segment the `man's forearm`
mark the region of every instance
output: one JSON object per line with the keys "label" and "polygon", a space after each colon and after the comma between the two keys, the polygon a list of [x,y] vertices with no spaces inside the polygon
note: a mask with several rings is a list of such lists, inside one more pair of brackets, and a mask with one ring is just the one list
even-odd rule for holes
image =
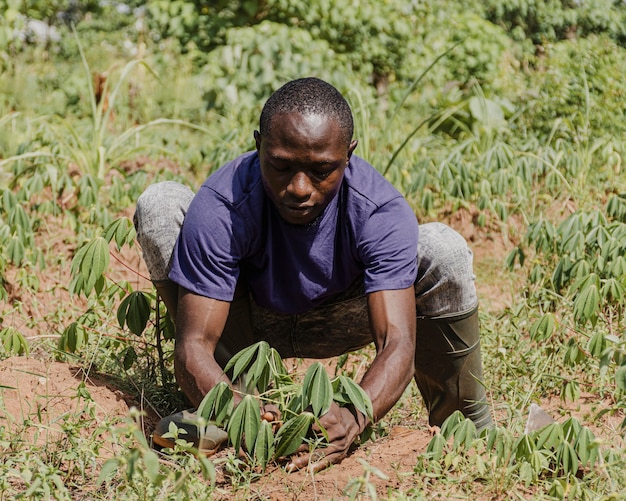
{"label": "man's forearm", "polygon": [[224,381],[230,383],[230,382],[220,366],[215,360],[213,352],[209,346],[201,342],[193,343],[190,342],[177,344],[175,351],[175,374],[177,382],[185,394],[190,400],[194,406],[198,406],[206,394],[215,386],[220,382]]}
{"label": "man's forearm", "polygon": [[388,347],[378,354],[363,378],[360,385],[368,395],[372,402],[374,422],[380,420],[398,401],[414,375],[414,356],[413,351],[402,347]]}
{"label": "man's forearm", "polygon": [[361,382],[361,386],[368,394],[372,400],[374,420],[378,420],[384,416],[399,399],[415,373],[415,363],[416,321],[414,291],[413,287],[400,290],[379,291],[368,295],[368,304],[370,319],[370,326],[377,353],[376,357]]}
{"label": "man's forearm", "polygon": [[223,381],[230,382],[215,358],[215,350],[219,342],[229,311],[230,303],[199,296],[181,287],[179,292],[175,347],[175,373],[178,384],[194,405],[199,405],[203,398],[214,386]]}

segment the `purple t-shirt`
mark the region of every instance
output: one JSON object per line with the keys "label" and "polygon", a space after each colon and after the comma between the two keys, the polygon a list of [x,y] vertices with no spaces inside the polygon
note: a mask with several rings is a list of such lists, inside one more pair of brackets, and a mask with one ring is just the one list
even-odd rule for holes
{"label": "purple t-shirt", "polygon": [[359,157],[352,155],[339,191],[325,210],[315,221],[305,226],[293,225],[283,220],[266,194],[261,179],[259,160],[257,152],[249,152],[222,167],[206,180],[192,201],[173,255],[170,279],[196,294],[224,301],[231,301],[240,274],[246,280],[256,303],[264,308],[281,313],[301,313],[346,290],[360,275],[364,276],[365,293],[406,288],[414,283],[417,271],[416,262],[418,227],[415,215],[402,195],[370,165]]}

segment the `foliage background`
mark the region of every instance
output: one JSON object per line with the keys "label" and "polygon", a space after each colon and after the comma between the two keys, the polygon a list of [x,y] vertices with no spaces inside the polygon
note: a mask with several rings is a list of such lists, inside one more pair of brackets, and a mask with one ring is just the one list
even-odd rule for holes
{"label": "foliage background", "polygon": [[[502,431],[480,455],[502,475],[497,486],[476,459],[464,466],[496,494],[521,484],[537,497],[612,498],[624,484],[623,426],[603,448],[573,424],[558,439],[530,442],[519,439],[529,403],[553,394],[576,403],[582,392],[609,404],[593,417],[623,416],[626,386],[624,319],[626,288],[626,178],[623,167],[626,121],[626,4],[619,0],[412,1],[390,0],[132,1],[0,0],[0,245],[0,330],[4,357],[28,353],[76,361],[120,378],[121,385],[137,381],[163,415],[184,404],[171,374],[171,328],[150,287],[141,288],[133,278],[110,275],[108,254],[133,248],[132,209],[137,197],[150,182],[173,178],[196,188],[211,171],[253,145],[252,135],[263,102],[272,91],[289,79],[311,74],[330,81],[342,91],[353,107],[360,153],[405,193],[421,221],[445,219],[467,212],[478,234],[506,242],[508,254],[489,269],[479,271],[481,280],[514,290],[507,305],[485,309],[483,319],[486,382],[499,423],[512,434]],[[173,480],[155,466],[148,448],[130,448],[126,457],[130,470],[109,482],[138,496]],[[443,486],[451,474],[442,443],[434,443],[416,475],[437,476]],[[28,298],[72,294],[72,306],[61,303],[43,319],[32,316]],[[63,471],[42,476],[41,487],[54,480],[80,486],[94,480]],[[45,290],[46,272],[64,268],[65,278],[58,291]],[[46,242],[46,236],[60,228],[66,233],[62,251]],[[602,469],[589,460],[590,450],[602,456]],[[143,478],[133,460],[152,465]],[[420,412],[410,398],[398,407]],[[3,455],[5,466],[15,457]]]}

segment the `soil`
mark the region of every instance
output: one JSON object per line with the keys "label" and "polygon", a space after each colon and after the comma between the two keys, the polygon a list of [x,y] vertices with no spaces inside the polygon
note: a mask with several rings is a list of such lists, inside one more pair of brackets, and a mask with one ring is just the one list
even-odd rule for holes
{"label": "soil", "polygon": [[[130,407],[139,405],[134,398],[101,379],[85,374],[81,368],[58,362],[50,362],[28,357],[13,357],[0,362],[0,424],[18,432],[28,423],[28,437],[39,445],[57,443],[64,437],[63,425],[69,421],[80,422],[85,437],[93,437],[99,423],[121,421],[128,417]],[[287,474],[282,466],[274,466],[250,486],[249,498],[257,499],[285,500],[289,499],[307,501],[341,498],[352,480],[366,476],[365,466],[375,466],[382,475],[370,474],[368,481],[376,486],[378,493],[382,495],[391,489],[407,492],[412,486],[412,475],[417,455],[424,452],[437,429],[429,427],[424,417],[419,417],[407,426],[396,425],[390,428],[387,435],[374,441],[369,441],[356,448],[342,462],[314,475],[304,470]],[[572,415],[590,428],[598,436],[615,436],[618,420],[607,415],[601,421],[593,418],[599,409],[596,395],[582,395],[578,402],[566,406],[557,396],[540,401],[541,407],[560,423]],[[217,490],[215,499],[234,500],[229,474],[219,463],[233,451],[224,449],[212,457],[217,465]],[[86,412],[86,400],[77,396],[82,382],[90,397],[86,399],[94,404],[95,420]],[[148,439],[155,422],[153,418],[147,421],[146,434]],[[103,447],[101,460],[105,460],[113,453],[110,449]],[[240,500],[242,493],[238,491],[235,496]]]}
{"label": "soil", "polygon": [[[83,432],[85,436],[91,436],[99,423],[118,417],[123,418],[129,414],[129,405],[133,405],[133,398],[100,379],[89,376],[80,368],[65,363],[45,361],[28,357],[12,357],[0,362],[0,423],[8,428],[9,432],[26,438],[39,445],[60,441],[64,433],[62,425],[71,419],[80,420],[84,423]],[[91,419],[86,410],[88,401],[93,401],[95,419]],[[82,381],[87,392],[80,394]],[[27,437],[20,432],[26,429]]]}
{"label": "soil", "polygon": [[[95,377],[72,365],[49,360],[49,353],[37,350],[37,340],[59,336],[55,332],[61,322],[57,316],[59,311],[68,316],[85,310],[85,302],[69,296],[67,289],[70,262],[72,235],[70,230],[44,225],[40,237],[44,249],[52,249],[65,258],[39,276],[41,293],[34,296],[21,292],[17,286],[19,270],[8,270],[7,276],[10,299],[0,306],[2,326],[12,326],[20,330],[33,346],[30,357],[14,357],[0,362],[0,426],[19,427],[28,419],[33,424],[31,438],[36,441],[52,440],[63,433],[62,423],[69,418],[78,418],[85,409],[85,399],[77,396],[82,383],[94,403],[96,419],[86,420],[84,433],[88,436],[102,420],[128,418],[130,405],[139,406],[137,401],[102,379]],[[372,474],[368,480],[376,486],[380,495],[391,489],[409,490],[416,456],[425,450],[433,434],[425,419],[425,412],[419,416],[408,416],[402,426],[392,424],[384,437],[366,443],[356,449],[342,462],[314,476],[304,471],[286,474],[281,467],[274,467],[251,486],[250,498],[256,498],[261,494],[274,500],[291,499],[308,500],[337,498],[342,496],[349,482],[364,475],[364,462],[379,469],[384,479]],[[464,234],[474,251],[477,274],[501,273],[505,257],[515,244],[516,226],[512,221],[509,232],[502,232],[500,227],[476,227],[474,212],[461,209],[448,214],[443,220]],[[148,288],[150,284],[138,249],[125,249],[121,255],[112,246],[109,279],[128,280],[137,288]],[[484,306],[492,311],[502,310],[512,303],[513,296],[511,284],[484,286],[478,281],[479,295]],[[559,421],[572,414],[585,424],[594,409],[584,398],[569,408],[556,398],[541,401],[542,406]],[[225,472],[218,466],[218,497],[231,500],[230,481]],[[608,417],[596,427],[602,432],[601,426],[613,426]],[[147,422],[146,433],[149,437],[155,419]],[[225,457],[229,451],[220,451],[214,459]]]}

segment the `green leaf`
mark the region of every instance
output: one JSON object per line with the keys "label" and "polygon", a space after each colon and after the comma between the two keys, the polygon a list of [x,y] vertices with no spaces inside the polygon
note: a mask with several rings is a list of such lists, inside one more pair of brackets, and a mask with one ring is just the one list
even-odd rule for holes
{"label": "green leaf", "polygon": [[559,423],[553,423],[548,425],[544,428],[540,432],[538,436],[536,444],[537,448],[553,449],[557,447],[559,443],[563,441],[564,437],[562,428]]}
{"label": "green leaf", "polygon": [[554,285],[555,290],[560,291],[570,280],[570,273],[572,265],[572,262],[569,256],[562,256],[555,268],[552,274],[551,279]]}
{"label": "green leaf", "polygon": [[63,332],[58,343],[58,349],[70,353],[74,353],[78,351],[87,340],[87,335],[86,331],[82,325],[76,322],[72,322]]}
{"label": "green leaf", "polygon": [[558,446],[557,452],[557,462],[563,470],[564,474],[576,474],[578,470],[579,465],[579,461],[577,455],[572,446],[569,442],[565,441]]}
{"label": "green leaf", "polygon": [[96,485],[101,485],[105,481],[111,477],[118,470],[120,463],[119,459],[113,458],[106,461],[102,467],[98,477]]}
{"label": "green leaf", "polygon": [[446,440],[453,436],[455,432],[461,423],[466,419],[461,412],[457,410],[452,413],[448,418],[446,418],[441,427],[441,434]]}
{"label": "green leaf", "polygon": [[626,259],[621,255],[614,259],[611,266],[610,271],[613,276],[617,278],[623,278],[626,274]]}
{"label": "green leaf", "polygon": [[533,450],[530,456],[529,462],[533,470],[537,475],[541,473],[548,468],[549,462],[546,456],[542,451],[538,450]]}
{"label": "green leaf", "polygon": [[197,457],[198,462],[199,461],[202,474],[204,480],[208,480],[212,487],[215,483],[216,475],[215,467],[212,461],[210,461],[205,455],[201,454]]}
{"label": "green leaf", "polygon": [[13,235],[9,241],[5,251],[9,262],[13,263],[14,265],[19,266],[23,262],[25,255],[25,249],[24,245],[22,241],[17,235]]}
{"label": "green leaf", "polygon": [[109,262],[109,254],[108,243],[102,237],[97,237],[88,244],[86,250],[85,254],[81,263],[81,273],[85,281],[85,288],[88,292],[93,287],[98,279],[103,273],[107,267]]}
{"label": "green leaf", "polygon": [[427,447],[427,453],[431,456],[433,460],[438,461],[442,458],[444,449],[446,443],[446,439],[439,433],[436,433],[429,443]]}
{"label": "green leaf", "polygon": [[272,425],[268,422],[262,419],[254,450],[254,456],[264,471],[269,461],[274,456],[274,435],[272,429]]}
{"label": "green leaf", "polygon": [[295,414],[299,414],[305,411],[308,404],[306,398],[302,395],[300,386],[300,391],[294,390],[297,391],[289,401],[287,408],[288,412]]}
{"label": "green leaf", "polygon": [[306,435],[315,419],[313,413],[305,412],[288,421],[281,427],[276,436],[276,448],[274,454],[274,458],[278,458],[288,456],[294,453],[303,442]]}
{"label": "green leaf", "polygon": [[546,313],[537,321],[532,324],[530,331],[531,336],[533,340],[538,341],[544,341],[550,338],[554,331],[556,325],[556,321],[555,316],[551,313]]}
{"label": "green leaf", "polygon": [[6,353],[14,355],[24,355],[29,353],[29,346],[26,340],[21,333],[12,327],[6,327],[0,330],[0,339]]}
{"label": "green leaf", "polygon": [[268,388],[270,377],[270,370],[269,357],[270,349],[269,344],[265,342],[258,343],[258,347],[255,362],[249,370],[248,377],[247,389],[249,393],[252,393],[255,387],[261,393],[265,392]]}
{"label": "green leaf", "polygon": [[73,260],[72,264],[71,273],[74,278],[73,283],[72,292],[77,293],[83,292],[88,297],[97,282],[103,278],[103,274],[109,263],[109,254],[108,243],[103,237],[96,237],[78,250]]}
{"label": "green leaf", "polygon": [[565,401],[569,401],[573,402],[577,401],[580,396],[580,386],[578,382],[574,381],[569,381],[564,384],[562,395],[562,399]]}
{"label": "green leaf", "polygon": [[224,369],[225,373],[226,372],[233,368],[232,380],[238,379],[248,368],[258,349],[259,342],[240,351],[231,358]]}
{"label": "green leaf", "polygon": [[138,291],[132,291],[122,302],[118,308],[117,317],[120,327],[128,326],[129,330],[139,337],[142,334],[146,326],[150,316],[151,310],[150,300],[144,292]]}
{"label": "green leaf", "polygon": [[572,442],[578,435],[582,429],[582,427],[577,419],[573,417],[571,417],[561,424],[564,435],[564,440]]}
{"label": "green leaf", "polygon": [[21,205],[18,204],[13,206],[11,210],[8,211],[8,220],[9,224],[14,231],[19,228],[29,233],[32,232],[32,228],[30,220],[28,215],[25,210]]}
{"label": "green leaf", "polygon": [[270,353],[268,363],[271,369],[270,373],[271,373],[275,388],[286,386],[294,383],[285,366],[283,360],[278,351],[273,348],[270,348]]}
{"label": "green leaf", "polygon": [[507,256],[505,262],[505,267],[510,271],[514,270],[516,260],[519,262],[520,266],[523,266],[525,261],[525,254],[523,250],[520,246],[518,246],[510,252]]}
{"label": "green leaf", "polygon": [[202,417],[208,422],[213,421],[219,426],[224,424],[231,414],[234,406],[233,399],[233,392],[231,387],[225,382],[220,382],[207,393],[198,407],[197,414]]}
{"label": "green leaf", "polygon": [[626,365],[622,366],[617,369],[615,377],[616,384],[619,389],[624,392],[626,392]]}
{"label": "green leaf", "polygon": [[575,445],[575,449],[581,463],[581,467],[593,466],[597,460],[598,446],[596,438],[589,428],[583,427],[579,433]]}
{"label": "green leaf", "polygon": [[474,119],[484,126],[491,128],[496,128],[502,126],[505,122],[504,113],[502,107],[497,103],[484,97],[472,96],[469,100],[469,109]]}
{"label": "green leaf", "polygon": [[607,346],[607,342],[604,333],[598,331],[593,334],[588,343],[587,348],[591,355],[597,358],[600,358]]}
{"label": "green leaf", "polygon": [[516,459],[521,460],[529,461],[532,455],[535,450],[535,446],[530,439],[528,435],[524,434],[519,438],[515,448],[515,455]]}
{"label": "green leaf", "polygon": [[600,310],[600,305],[601,297],[596,283],[589,283],[581,289],[574,301],[574,315],[577,321],[583,324],[590,320],[594,325]]}
{"label": "green leaf", "polygon": [[242,400],[235,408],[228,425],[228,434],[235,451],[239,451],[242,441],[244,437],[246,451],[250,453],[254,450],[254,446],[260,425],[261,420],[258,399],[252,395],[246,395]]}
{"label": "green leaf", "polygon": [[454,441],[453,443],[455,448],[462,447],[466,450],[470,448],[477,433],[476,427],[474,423],[471,419],[464,419],[457,428],[454,433]]}
{"label": "green leaf", "polygon": [[143,452],[143,457],[144,463],[146,470],[145,470],[149,479],[153,484],[157,483],[159,472],[159,462],[158,457],[155,452],[149,449],[145,449]]}
{"label": "green leaf", "polygon": [[567,348],[564,356],[564,360],[569,366],[573,366],[583,361],[585,357],[584,354],[578,345],[577,340],[573,338],[570,338],[567,343]]}
{"label": "green leaf", "polygon": [[124,355],[122,360],[122,364],[125,370],[129,370],[137,359],[137,355],[135,350],[131,345],[124,350]]}
{"label": "green leaf", "polygon": [[486,443],[487,450],[492,450],[495,444],[497,443],[501,443],[502,442],[499,431],[495,428],[488,428],[487,430]]}
{"label": "green leaf", "polygon": [[619,280],[615,278],[607,278],[602,286],[601,293],[604,301],[609,302],[613,302],[619,304],[624,302],[624,298],[626,295],[626,291],[625,287],[621,284]]}
{"label": "green leaf", "polygon": [[527,462],[522,462],[519,467],[519,477],[522,482],[528,487],[534,478],[534,473],[531,464]]}
{"label": "green leaf", "polygon": [[332,403],[333,395],[332,386],[328,375],[323,365],[319,362],[316,362],[310,366],[305,375],[302,387],[304,394],[313,408],[314,415],[318,417],[328,412]]}
{"label": "green leaf", "polygon": [[549,490],[549,494],[553,499],[557,499],[561,500],[566,498],[566,493],[569,489],[566,479],[560,478],[556,478],[551,485]]}
{"label": "green leaf", "polygon": [[115,220],[107,226],[104,232],[104,237],[107,242],[111,242],[114,238],[118,250],[120,250],[124,244],[132,244],[136,236],[136,232],[133,224],[130,218],[122,217]]}
{"label": "green leaf", "polygon": [[140,457],[140,453],[139,449],[132,449],[130,453],[127,456],[127,461],[126,478],[128,482],[132,482],[133,477],[136,473],[136,467],[139,461]]}
{"label": "green leaf", "polygon": [[360,412],[373,421],[373,409],[371,401],[368,394],[363,389],[363,388],[350,378],[343,375],[340,375],[338,379],[346,400],[353,405]]}

